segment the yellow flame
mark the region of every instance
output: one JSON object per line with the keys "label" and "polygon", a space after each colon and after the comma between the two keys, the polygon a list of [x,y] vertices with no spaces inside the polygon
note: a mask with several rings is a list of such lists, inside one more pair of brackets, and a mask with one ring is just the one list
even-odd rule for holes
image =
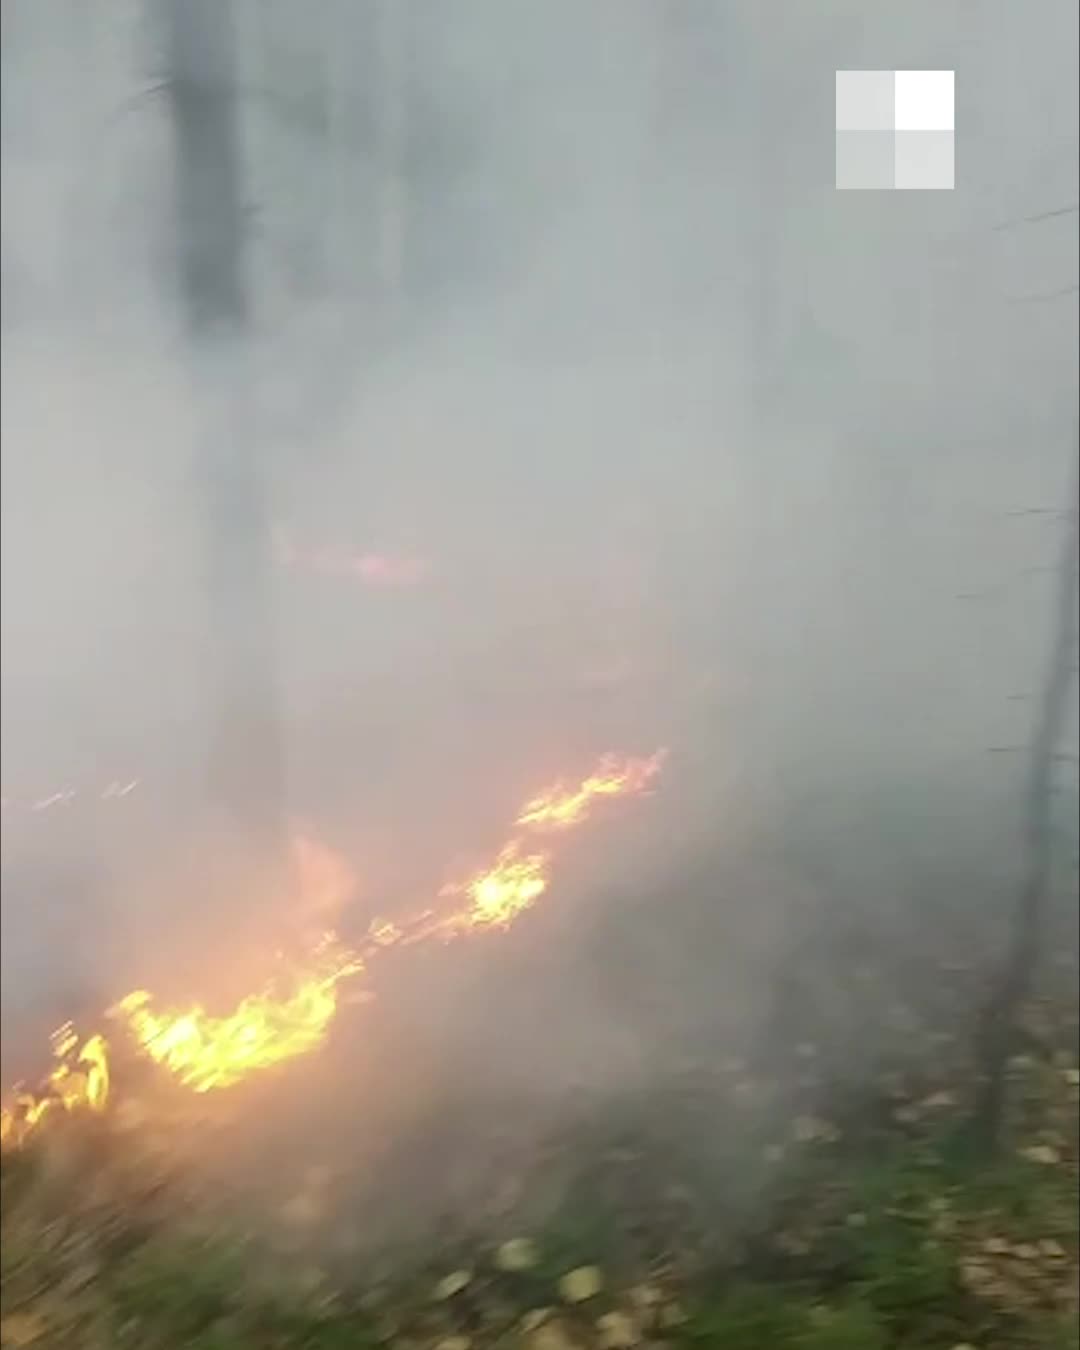
{"label": "yellow flame", "polygon": [[470,903],[462,912],[450,916],[443,925],[448,932],[487,927],[505,928],[547,889],[548,881],[546,874],[548,859],[544,854],[522,854],[517,841],[511,841],[502,849],[493,865],[476,875],[463,886],[452,886],[445,889],[444,894],[466,893]]}
{"label": "yellow flame", "polygon": [[215,1017],[198,1004],[185,1011],[155,1011],[148,991],[135,991],[124,998],[110,1013],[127,1027],[142,1051],[198,1094],[234,1085],[253,1071],[265,1069],[316,1049],[323,1040],[338,1005],[338,983],[363,969],[363,961],[328,942],[318,955],[314,970],[295,973],[287,990],[272,988],[242,1000],[231,1013]]}
{"label": "yellow flame", "polygon": [[[372,920],[362,953],[347,951],[329,933],[314,945],[307,959],[285,971],[262,993],[246,997],[227,1015],[213,1015],[198,1003],[184,1011],[155,1009],[149,991],[137,990],[123,998],[108,1014],[129,1033],[143,1053],[197,1093],[233,1086],[248,1075],[312,1051],[322,1043],[339,1004],[339,984],[365,969],[365,960],[378,950],[484,928],[504,929],[549,888],[549,853],[529,851],[519,836],[505,844],[492,864],[464,883],[443,888],[439,896],[466,897],[463,907],[449,914],[428,908],[402,924],[384,919]],[[18,1090],[0,1110],[0,1146],[20,1146],[37,1125],[56,1109],[102,1111],[109,1098],[109,1047],[103,1035],[93,1035],[80,1044],[71,1024],[64,1024],[52,1037],[56,1064],[38,1095]],[[558,783],[527,802],[515,824],[527,829],[562,829],[583,821],[596,799],[642,792],[661,767],[664,750],[648,758],[603,757],[597,769],[572,790]],[[311,839],[298,839],[294,854],[305,926],[335,914],[354,892],[353,878],[346,864]]]}
{"label": "yellow flame", "polygon": [[540,828],[559,829],[580,823],[587,815],[596,799],[642,792],[662,765],[663,750],[648,758],[630,758],[620,762],[615,756],[605,756],[596,769],[575,788],[567,788],[560,781],[526,803],[516,821],[518,825]]}
{"label": "yellow flame", "polygon": [[474,925],[505,926],[545,891],[548,883],[544,874],[547,860],[543,854],[519,856],[517,843],[511,843],[502,850],[494,866],[474,879],[467,889],[473,903],[469,918]]}
{"label": "yellow flame", "polygon": [[93,1035],[81,1044],[69,1022],[52,1034],[52,1049],[57,1062],[38,1095],[23,1091],[15,1092],[11,1105],[0,1108],[0,1147],[20,1146],[35,1128],[56,1108],[72,1112],[83,1108],[100,1113],[107,1104],[109,1092],[108,1046],[102,1035]]}
{"label": "yellow flame", "polygon": [[[78,1051],[76,1062],[82,1070],[72,1068],[70,1062],[61,1062],[50,1076],[49,1083],[64,1106],[69,1111],[81,1106],[86,1106],[95,1111],[103,1110],[108,1101],[109,1079],[108,1046],[102,1034],[94,1034],[86,1040]],[[75,1039],[72,1033],[67,1053],[74,1049]]]}

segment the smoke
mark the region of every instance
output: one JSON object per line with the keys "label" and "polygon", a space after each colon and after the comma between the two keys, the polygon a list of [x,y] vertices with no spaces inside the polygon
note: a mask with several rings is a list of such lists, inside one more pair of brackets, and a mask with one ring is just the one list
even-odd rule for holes
{"label": "smoke", "polygon": [[[868,10],[852,1],[505,5],[233,4],[247,324],[231,350],[184,329],[175,155],[159,5],[3,0],[3,693],[5,1061],[75,1007],[101,1007],[133,983],[197,983],[280,915],[239,863],[225,901],[200,870],[228,833],[202,814],[220,701],[207,625],[203,467],[221,389],[236,395],[268,499],[276,720],[285,759],[283,810],[346,856],[360,879],[356,921],[408,908],[498,843],[515,808],[548,781],[581,776],[603,751],[671,750],[659,792],[573,844],[546,900],[511,933],[393,964],[342,1040],[352,1085],[319,1089],[383,1103],[363,1126],[368,1159],[458,1106],[463,1131],[496,1101],[535,1139],[561,1119],[575,1091],[611,1094],[653,1081],[701,1040],[742,1046],[765,1036],[792,962],[814,997],[841,981],[853,947],[920,981],[943,948],[991,946],[1014,879],[1020,776],[1045,654],[1056,516],[1067,490],[1077,359],[1076,303],[1064,295],[1077,276],[1076,216],[1022,221],[1076,200],[1076,6],[1045,0],[1034,19],[1003,0]],[[832,186],[833,71],[862,68],[956,69],[958,189],[946,193],[836,193]],[[830,1003],[836,1058],[854,1074],[873,1052],[872,1034]],[[1062,762],[1063,822],[1076,773]]]}

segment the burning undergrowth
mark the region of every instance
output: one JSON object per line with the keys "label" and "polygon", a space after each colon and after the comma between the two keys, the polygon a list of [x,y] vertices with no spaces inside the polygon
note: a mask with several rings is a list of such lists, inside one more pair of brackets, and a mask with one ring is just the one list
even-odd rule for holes
{"label": "burning undergrowth", "polygon": [[[106,1226],[108,1252],[95,1255],[123,1319],[140,1298],[144,1320],[157,1316],[162,1283],[179,1280],[178,1316],[189,1318],[190,1278],[237,1234],[246,1284],[227,1259],[213,1276],[208,1317],[269,1316],[288,1288],[320,1317],[428,1345],[459,1334],[480,1345],[527,1310],[556,1303],[566,1274],[601,1262],[606,1288],[581,1308],[581,1346],[602,1346],[611,1318],[645,1324],[623,1291],[657,1286],[678,1300],[718,1260],[755,1278],[791,1280],[832,1298],[851,1261],[848,1216],[865,1214],[858,1168],[867,1146],[884,1137],[915,1147],[963,1114],[972,1074],[957,1028],[967,1024],[972,984],[952,961],[968,952],[964,933],[935,955],[934,1009],[901,986],[893,952],[852,956],[848,980],[835,981],[835,955],[798,951],[808,1004],[792,1003],[778,1045],[749,1047],[732,1010],[764,1006],[752,989],[791,895],[782,870],[757,883],[715,861],[662,893],[647,873],[628,883],[629,832],[648,817],[650,833],[681,817],[682,754],[654,801],[635,801],[659,782],[664,758],[606,759],[580,778],[529,791],[484,848],[448,860],[423,900],[376,903],[369,882],[307,828],[294,841],[290,938],[245,999],[199,1006],[144,992],[121,1000],[101,1023],[108,1080],[93,1077],[99,1063],[69,1029],[56,1042],[60,1072],[31,1098],[46,1104],[31,1124],[27,1102],[12,1103],[6,1175],[45,1167],[53,1194],[88,1226]],[[1062,1163],[1042,1166],[1055,1195],[1075,1153],[1066,1144],[1071,1099],[1059,1101],[1062,1118],[1020,1123],[1017,1144]],[[1046,1095],[1068,1096],[1076,1059],[1053,1060],[1069,1043],[1068,1027],[1045,1031]],[[952,1344],[983,1314],[967,1294],[950,1286]],[[523,1237],[536,1251],[534,1268],[506,1273],[494,1256]],[[888,1074],[853,1051],[877,1042],[876,1018],[889,1024]],[[756,935],[721,902],[736,893],[763,925]],[[1071,1229],[1041,1226],[1036,1236],[1072,1253]],[[982,1215],[961,1219],[959,1242],[989,1223]],[[560,1326],[579,1316],[576,1304],[551,1315]],[[854,1270],[853,1282],[893,1278]],[[260,1324],[253,1343],[275,1344]],[[906,1210],[896,1240],[908,1242]],[[590,985],[599,973],[618,989]]]}
{"label": "burning undergrowth", "polygon": [[[474,857],[450,859],[426,902],[375,907],[366,884],[309,830],[294,841],[293,935],[259,992],[226,1009],[134,999],[103,1021],[109,1078],[102,1110],[70,1092],[96,1065],[67,1029],[56,1045],[66,1069],[38,1097],[52,1103],[4,1161],[5,1259],[19,1264],[5,1284],[5,1319],[46,1326],[56,1345],[136,1345],[144,1332],[167,1344],[434,1346],[515,1344],[609,1350],[619,1336],[672,1343],[810,1345],[902,1346],[927,1322],[946,1344],[1043,1344],[1071,1307],[1076,1240],[1072,1201],[1077,1070],[1068,1022],[1043,1025],[1031,1064],[1015,1071],[1014,1176],[1004,1178],[1007,1198],[1039,1197],[1033,1218],[1004,1215],[984,1176],[954,1166],[947,1143],[971,1096],[972,1070],[963,1040],[971,985],[955,962],[969,944],[942,936],[933,1009],[894,980],[892,951],[830,986],[830,1002],[791,1009],[779,1056],[750,1052],[721,1014],[745,1003],[760,961],[749,958],[747,929],[717,902],[692,930],[693,898],[737,894],[763,916],[783,874],[756,891],[729,866],[659,895],[650,876],[629,887],[618,866],[634,824],[680,816],[676,781],[649,803],[624,800],[657,784],[661,758],[607,761],[581,779],[522,796],[516,815]],[[662,1054],[642,1036],[644,1023],[683,1013],[703,951],[710,954],[709,1021],[672,1027]],[[835,1070],[878,1016],[892,1024],[888,1068],[860,1063],[846,1091]],[[588,996],[586,967],[670,1004],[641,1017],[623,997]],[[605,867],[620,904],[587,903]],[[830,1046],[830,1022],[848,1038]],[[773,947],[773,918],[759,941]]]}
{"label": "burning undergrowth", "polygon": [[254,1075],[322,1048],[343,1001],[364,997],[369,966],[392,949],[433,942],[444,943],[487,930],[505,930],[549,889],[560,833],[583,822],[603,799],[642,793],[660,770],[663,756],[661,751],[647,759],[606,757],[579,784],[556,783],[528,800],[516,815],[510,836],[489,861],[441,886],[432,904],[390,918],[373,915],[361,940],[346,943],[328,923],[343,916],[355,889],[347,865],[308,835],[294,842],[297,930],[289,950],[278,952],[262,988],[244,997],[227,1011],[212,1011],[198,1002],[179,1007],[162,1007],[149,990],[137,989],[120,998],[107,1012],[105,1029],[81,1037],[70,1024],[60,1028],[53,1039],[54,1068],[36,1091],[17,1086],[4,1106],[0,1124],[4,1148],[17,1148],[52,1118],[79,1112],[103,1113],[114,1103],[109,1064],[117,1043],[152,1063],[183,1088],[200,1095],[237,1086]]}

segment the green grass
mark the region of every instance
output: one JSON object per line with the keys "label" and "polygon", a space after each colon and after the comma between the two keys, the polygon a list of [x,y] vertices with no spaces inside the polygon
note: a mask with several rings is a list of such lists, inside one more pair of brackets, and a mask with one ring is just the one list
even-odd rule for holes
{"label": "green grass", "polygon": [[918,1350],[965,1345],[1032,1350],[1063,1350],[1080,1345],[1075,1314],[1053,1309],[986,1302],[974,1296],[960,1276],[964,1258],[984,1249],[986,1235],[1011,1246],[1051,1237],[1069,1252],[1074,1271],[1077,1246],[1076,1182],[1073,1172],[1004,1157],[989,1168],[951,1149],[948,1135],[912,1145],[892,1145],[864,1158],[817,1159],[789,1178],[790,1191],[779,1211],[780,1216],[820,1211],[809,1248],[788,1264],[782,1278],[763,1282],[718,1279],[713,1293],[700,1299],[683,1337],[688,1344],[738,1348],[764,1345],[782,1350],[843,1350],[847,1346],[887,1350]]}
{"label": "green grass", "polygon": [[844,1350],[883,1350],[892,1343],[876,1309],[856,1297],[831,1305],[813,1301],[809,1295],[750,1283],[737,1283],[718,1293],[714,1299],[700,1302],[678,1339],[687,1347],[723,1347],[727,1350]]}
{"label": "green grass", "polygon": [[[633,1139],[622,1110],[609,1133],[600,1127],[568,1144],[577,1166],[561,1170],[560,1204],[529,1230],[539,1258],[534,1269],[505,1275],[494,1269],[492,1240],[441,1238],[376,1278],[359,1268],[316,1278],[315,1253],[285,1255],[268,1244],[232,1235],[225,1219],[196,1211],[132,1167],[123,1142],[111,1154],[107,1131],[60,1131],[55,1159],[47,1149],[3,1158],[0,1287],[4,1340],[54,1350],[348,1350],[424,1350],[448,1335],[469,1333],[474,1350],[529,1343],[510,1331],[525,1311],[560,1302],[558,1278],[578,1265],[600,1265],[606,1285],[600,1297],[559,1314],[575,1350],[594,1350],[599,1315],[633,1308],[632,1287],[650,1281],[662,1289],[665,1308],[680,1304],[686,1316],[647,1333],[668,1346],[725,1350],[946,1350],[966,1344],[981,1350],[1077,1350],[1080,1334],[1067,1291],[1077,1267],[1076,1165],[1031,1162],[1007,1148],[992,1165],[970,1152],[956,1123],[889,1135],[876,1119],[862,1132],[850,1121],[836,1141],[790,1148],[767,1179],[760,1174],[761,1141],[744,1116],[722,1150],[724,1165],[702,1175],[691,1210],[731,1240],[696,1247],[693,1227],[680,1231],[660,1203],[667,1184],[693,1185],[669,1128],[654,1146]],[[1037,1071],[1025,1079],[1023,1119],[1013,1146],[1075,1130],[1076,1094],[1060,1073]],[[457,1268],[475,1269],[476,1278],[459,1297],[433,1305],[431,1293],[440,1277]],[[608,1163],[613,1138],[631,1158],[624,1175]],[[740,1169],[735,1139],[756,1159]],[[973,1288],[969,1269],[975,1262],[985,1285]],[[373,1283],[382,1295],[372,1309]]]}
{"label": "green grass", "polygon": [[[846,1158],[842,1152],[792,1172],[776,1216],[782,1225],[787,1211],[813,1218],[804,1250],[768,1279],[753,1275],[753,1262],[698,1274],[680,1291],[688,1316],[682,1326],[666,1333],[670,1344],[731,1350],[944,1350],[959,1344],[1027,1350],[1065,1350],[1078,1345],[1076,1320],[1060,1310],[988,1307],[966,1289],[958,1274],[965,1244],[990,1228],[1014,1243],[1037,1233],[1057,1232],[1074,1198],[1071,1179],[1050,1169],[1008,1162],[984,1173],[926,1145],[893,1147],[876,1157]],[[47,1297],[37,1307],[48,1329],[33,1345],[106,1350],[359,1350],[379,1343],[368,1315],[343,1296],[327,1303],[301,1293],[249,1242],[164,1229],[112,1257],[94,1281],[89,1299],[56,1313]],[[542,1255],[537,1269],[502,1280],[498,1295],[524,1309],[558,1302],[557,1277],[577,1264],[599,1263],[611,1280],[612,1215],[569,1204],[535,1239]],[[33,1252],[33,1244],[18,1232],[18,1202],[4,1213],[4,1255]],[[52,1270],[42,1257],[34,1278],[51,1275],[62,1288],[66,1276],[62,1244]],[[421,1308],[433,1286],[427,1279],[414,1285],[411,1298]],[[619,1304],[617,1281],[593,1312]],[[951,1220],[946,1234],[936,1228],[944,1211]],[[433,1330],[426,1338],[400,1344],[435,1345]],[[1075,1220],[1072,1234],[1061,1234],[1075,1252]],[[856,1203],[858,1226],[849,1222]]]}

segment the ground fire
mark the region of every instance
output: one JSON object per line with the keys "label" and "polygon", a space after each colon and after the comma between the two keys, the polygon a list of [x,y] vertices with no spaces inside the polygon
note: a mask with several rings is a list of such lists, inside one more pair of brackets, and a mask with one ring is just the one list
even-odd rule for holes
{"label": "ground fire", "polygon": [[576,824],[583,820],[597,798],[640,792],[645,788],[662,767],[663,751],[648,758],[629,759],[620,762],[615,756],[605,756],[595,772],[574,789],[558,784],[532,799],[517,818],[517,825],[560,828]]}
{"label": "ground fire", "polygon": [[338,1006],[338,985],[346,978],[359,975],[365,967],[361,958],[340,950],[330,936],[312,955],[310,967],[292,974],[264,993],[244,998],[230,1014],[214,1017],[198,1006],[184,1012],[154,1011],[150,993],[140,990],[127,995],[109,1014],[125,1027],[148,1057],[167,1068],[181,1083],[197,1092],[232,1086],[253,1071],[267,1068],[315,1049],[323,1039]]}
{"label": "ground fire", "polygon": [[[328,927],[317,932],[317,925],[335,919],[356,891],[350,868],[337,855],[307,835],[296,837],[293,850],[299,911],[299,955],[283,956],[265,989],[242,999],[232,1011],[215,1015],[198,1003],[182,1010],[156,1008],[151,992],[136,989],[117,1002],[106,1014],[114,1032],[186,1088],[198,1093],[231,1087],[253,1074],[318,1049],[339,1007],[342,984],[361,978],[371,959],[386,948],[429,940],[448,940],[485,929],[504,929],[548,890],[554,850],[532,848],[530,836],[581,824],[600,799],[644,793],[661,768],[663,751],[645,759],[604,756],[595,770],[574,787],[557,783],[530,799],[516,816],[515,831],[492,860],[465,880],[441,887],[435,905],[407,919],[373,919],[362,951],[348,949]],[[17,1087],[0,1112],[0,1141],[4,1148],[19,1147],[46,1120],[59,1113],[105,1110],[109,1102],[109,1040],[100,1032],[82,1040],[68,1023],[53,1035],[55,1067],[35,1093]]]}
{"label": "ground fire", "polygon": [[[547,889],[548,855],[541,853],[523,854],[517,841],[512,841],[502,849],[492,866],[473,877],[463,888],[470,902],[467,908],[447,921],[447,930],[476,928],[488,926],[505,927]],[[461,888],[449,886],[441,894],[452,895],[459,893]]]}

